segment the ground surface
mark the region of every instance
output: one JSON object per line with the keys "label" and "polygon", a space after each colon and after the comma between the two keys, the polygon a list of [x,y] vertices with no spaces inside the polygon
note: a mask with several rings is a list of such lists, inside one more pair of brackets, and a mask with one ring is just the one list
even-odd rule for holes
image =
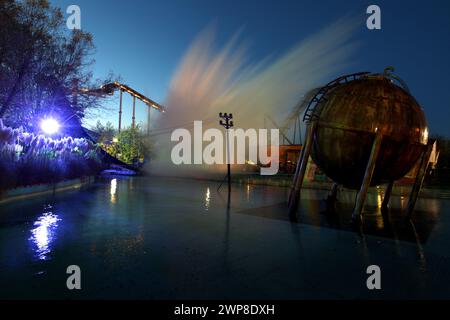
{"label": "ground surface", "polygon": [[[58,194],[54,197],[42,197],[0,205],[0,298],[131,298],[180,299],[353,299],[450,298],[450,200],[419,199],[413,224],[403,222],[400,208],[406,206],[406,199],[393,198],[393,208],[384,219],[379,212],[381,197],[370,195],[366,209],[365,224],[362,230],[355,230],[348,224],[353,200],[351,194],[341,193],[337,216],[322,215],[326,192],[307,189],[303,192],[298,224],[286,220],[286,200],[288,189],[264,186],[234,185],[228,210],[226,188],[217,193],[218,184],[214,182],[161,178],[136,178],[107,179],[85,189]],[[372,264],[380,265],[382,273],[382,291],[368,291],[366,285],[366,267]],[[82,291],[66,290],[66,267],[77,264],[82,269]]]}

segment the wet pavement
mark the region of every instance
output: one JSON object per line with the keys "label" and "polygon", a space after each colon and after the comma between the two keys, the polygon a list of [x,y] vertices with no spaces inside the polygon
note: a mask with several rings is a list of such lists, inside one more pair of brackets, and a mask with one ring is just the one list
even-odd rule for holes
{"label": "wet pavement", "polygon": [[[412,224],[404,221],[402,208],[406,206],[407,199],[394,196],[391,211],[385,217],[380,213],[381,195],[370,195],[367,202],[364,227],[356,229],[349,223],[354,194],[340,191],[336,215],[324,214],[326,191],[303,190],[298,222],[292,223],[287,218],[286,201],[289,189],[266,186],[233,185],[230,204],[224,186],[219,193],[216,182],[153,177],[107,179],[82,189],[0,205],[0,299],[19,298],[92,299],[103,298],[160,299],[357,299],[450,298],[450,200],[419,199]],[[66,267],[78,264],[82,273],[82,290],[69,291],[66,287]],[[368,291],[366,268],[374,264],[381,268],[381,290]]]}

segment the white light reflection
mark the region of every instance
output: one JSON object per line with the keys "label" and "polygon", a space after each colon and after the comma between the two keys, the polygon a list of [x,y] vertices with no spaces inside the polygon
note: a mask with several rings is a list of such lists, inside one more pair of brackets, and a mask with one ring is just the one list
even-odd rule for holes
{"label": "white light reflection", "polygon": [[401,194],[400,201],[400,205],[403,210],[405,202],[405,197],[402,195]]}
{"label": "white light reflection", "polygon": [[377,198],[377,207],[378,209],[376,217],[376,225],[379,230],[385,229],[384,228],[384,219],[381,211],[383,200],[383,195],[382,193],[378,193]]}
{"label": "white light reflection", "polygon": [[379,193],[378,192],[377,199],[377,205],[378,209],[381,209],[383,200],[382,199],[382,195]]}
{"label": "white light reflection", "polygon": [[112,179],[111,182],[110,192],[111,198],[111,203],[115,204],[116,202],[117,186],[117,179]]}
{"label": "white light reflection", "polygon": [[33,245],[33,250],[39,260],[47,260],[50,252],[52,243],[55,239],[55,233],[58,226],[58,221],[62,220],[56,215],[51,212],[52,206],[47,206],[44,213],[35,221],[33,225],[34,227],[31,231],[32,235],[29,239]]}
{"label": "white light reflection", "polygon": [[210,189],[208,186],[205,196],[205,210],[208,211],[210,207],[211,196]]}

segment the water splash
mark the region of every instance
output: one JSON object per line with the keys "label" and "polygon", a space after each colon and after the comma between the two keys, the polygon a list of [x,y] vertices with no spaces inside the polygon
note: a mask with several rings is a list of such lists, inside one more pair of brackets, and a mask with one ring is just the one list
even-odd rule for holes
{"label": "water splash", "polygon": [[351,39],[358,24],[354,19],[341,19],[299,43],[277,58],[267,58],[252,64],[246,63],[246,47],[239,41],[240,33],[236,34],[218,53],[213,51],[214,33],[210,27],[200,34],[186,53],[172,81],[166,102],[167,110],[158,120],[154,133],[158,141],[158,159],[154,170],[159,172],[170,166],[170,150],[173,145],[170,141],[170,133],[177,128],[191,129],[194,120],[203,120],[204,128],[219,127],[217,118],[219,112],[233,112],[235,120],[235,125],[240,128],[271,128],[264,121],[265,113],[281,124],[303,95],[312,89],[327,82],[334,76],[349,66],[357,45]]}

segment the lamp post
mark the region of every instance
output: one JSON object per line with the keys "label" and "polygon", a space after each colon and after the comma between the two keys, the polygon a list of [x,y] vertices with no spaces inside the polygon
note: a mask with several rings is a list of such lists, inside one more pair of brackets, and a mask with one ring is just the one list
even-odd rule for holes
{"label": "lamp post", "polygon": [[220,113],[219,116],[221,118],[220,123],[220,125],[224,127],[226,129],[227,153],[227,169],[228,185],[228,189],[229,195],[231,192],[231,175],[230,158],[230,154],[229,139],[228,130],[234,126],[232,119],[233,119],[233,115],[231,114],[224,113]]}

